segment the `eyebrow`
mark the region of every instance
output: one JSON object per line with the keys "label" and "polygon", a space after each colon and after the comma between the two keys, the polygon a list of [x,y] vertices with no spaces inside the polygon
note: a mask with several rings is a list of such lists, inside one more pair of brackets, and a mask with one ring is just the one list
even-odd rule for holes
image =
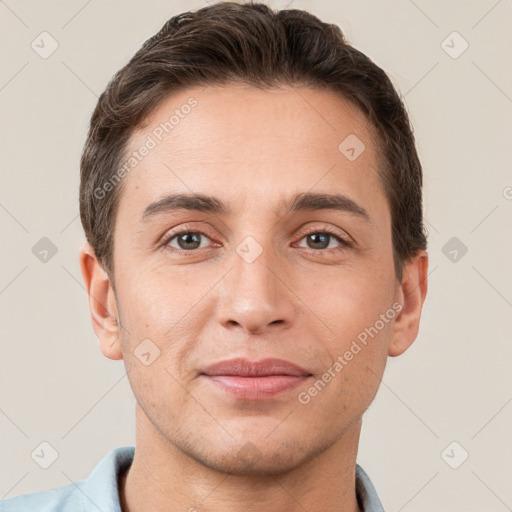
{"label": "eyebrow", "polygon": [[[184,210],[215,214],[218,215],[227,215],[232,212],[231,208],[215,197],[201,194],[170,194],[148,205],[145,209],[142,216],[141,221],[145,222],[155,215],[163,213],[168,213],[178,210]],[[371,224],[371,218],[367,211],[353,200],[346,196],[341,194],[313,193],[302,193],[293,197],[290,202],[285,202],[284,205],[287,213],[321,210],[333,210],[346,212],[354,215]]]}
{"label": "eyebrow", "polygon": [[371,219],[367,211],[353,200],[342,194],[310,193],[303,193],[294,197],[291,202],[287,205],[286,209],[288,213],[300,211],[327,210],[335,210],[350,213],[370,223]]}

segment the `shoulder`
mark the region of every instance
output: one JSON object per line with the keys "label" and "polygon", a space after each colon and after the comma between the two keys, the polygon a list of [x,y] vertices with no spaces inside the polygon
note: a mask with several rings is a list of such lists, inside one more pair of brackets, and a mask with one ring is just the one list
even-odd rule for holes
{"label": "shoulder", "polygon": [[94,469],[86,479],[71,483],[59,488],[16,496],[0,501],[0,512],[90,512],[99,510],[112,511],[120,511],[119,500],[119,490],[118,485],[120,476],[131,464],[134,454],[134,446],[126,446],[114,449],[107,453],[99,462]]}
{"label": "shoulder", "polygon": [[79,491],[83,482],[78,482],[75,484],[69,484],[60,488],[20,495],[0,501],[0,512],[68,512],[79,512],[84,510],[83,494]]}

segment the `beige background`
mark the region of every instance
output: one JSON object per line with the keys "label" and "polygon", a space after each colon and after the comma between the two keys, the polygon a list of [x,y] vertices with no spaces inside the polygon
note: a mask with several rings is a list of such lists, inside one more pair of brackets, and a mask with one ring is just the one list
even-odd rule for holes
{"label": "beige background", "polygon": [[[342,27],[350,41],[386,69],[406,100],[415,129],[425,174],[425,213],[429,228],[430,282],[419,338],[404,356],[389,361],[380,391],[365,417],[358,461],[372,478],[387,511],[492,512],[512,511],[512,342],[511,335],[512,303],[512,72],[512,6],[510,0],[284,1],[268,2],[276,7],[304,8]],[[121,362],[102,357],[92,328],[77,258],[83,235],[78,215],[79,157],[93,105],[115,71],[173,14],[205,6],[205,1],[48,1],[8,0],[0,2],[1,66],[0,76],[1,144],[0,233],[1,238],[0,299],[2,349],[0,367],[0,498],[55,487],[85,478],[107,450],[134,443],[134,400]],[[46,471],[36,464],[30,454],[45,440],[60,454]],[[45,60],[30,47],[42,31],[47,31],[60,46]],[[34,255],[31,248],[45,236],[59,249],[45,264]],[[446,464],[459,462],[464,449],[470,456],[457,470]],[[459,445],[453,451],[444,449],[455,440]],[[459,244],[457,261],[449,252]],[[455,59],[466,40],[470,47]],[[469,250],[462,257],[461,243]]]}

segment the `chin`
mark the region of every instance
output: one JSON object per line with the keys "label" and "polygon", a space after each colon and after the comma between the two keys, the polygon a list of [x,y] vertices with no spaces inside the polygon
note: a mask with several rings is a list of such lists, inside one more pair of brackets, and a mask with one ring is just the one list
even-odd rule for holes
{"label": "chin", "polygon": [[319,439],[314,442],[307,443],[303,436],[295,436],[282,425],[277,429],[275,420],[271,429],[247,430],[242,434],[234,435],[232,439],[224,445],[216,439],[203,438],[201,442],[195,443],[186,451],[190,457],[205,466],[225,474],[244,476],[267,476],[287,473],[303,465],[325,449],[332,443],[321,443]]}
{"label": "chin", "polygon": [[222,454],[209,452],[205,457],[196,458],[197,461],[210,468],[222,473],[240,476],[262,476],[279,475],[290,471],[302,465],[304,461],[296,449],[292,449],[287,453],[268,453],[266,449],[263,453],[252,443],[245,443],[239,450]]}

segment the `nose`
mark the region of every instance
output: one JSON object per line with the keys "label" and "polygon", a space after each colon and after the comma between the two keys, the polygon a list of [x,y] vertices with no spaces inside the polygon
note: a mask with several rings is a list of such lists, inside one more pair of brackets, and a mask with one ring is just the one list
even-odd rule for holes
{"label": "nose", "polygon": [[251,262],[246,261],[236,253],[234,257],[234,267],[223,282],[218,307],[218,319],[222,326],[228,329],[241,329],[247,333],[254,334],[261,334],[271,329],[274,334],[277,330],[289,328],[292,324],[295,312],[293,301],[293,294],[290,290],[286,277],[281,269],[273,263],[268,256],[269,251],[265,250],[255,261]]}

